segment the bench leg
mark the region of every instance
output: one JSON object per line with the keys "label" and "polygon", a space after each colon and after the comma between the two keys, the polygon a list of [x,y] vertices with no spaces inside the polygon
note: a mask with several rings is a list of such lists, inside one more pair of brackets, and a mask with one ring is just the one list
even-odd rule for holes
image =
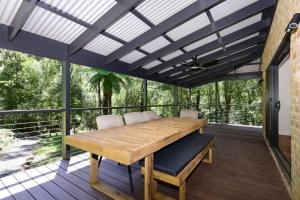
{"label": "bench leg", "polygon": [[202,134],[205,132],[205,127],[202,127],[199,129],[199,133]]}
{"label": "bench leg", "polygon": [[212,164],[213,160],[213,148],[210,148],[205,159],[203,159],[204,164],[205,163]]}
{"label": "bench leg", "polygon": [[155,195],[158,191],[157,190],[157,182],[154,178],[153,183],[153,192]]}
{"label": "bench leg", "polygon": [[186,198],[186,181],[184,181],[179,187],[179,200],[185,200]]}

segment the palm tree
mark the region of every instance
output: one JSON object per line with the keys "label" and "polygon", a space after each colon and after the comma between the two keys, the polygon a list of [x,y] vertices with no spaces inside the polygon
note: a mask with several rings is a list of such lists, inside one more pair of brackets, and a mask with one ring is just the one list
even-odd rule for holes
{"label": "palm tree", "polygon": [[[112,105],[112,96],[113,92],[117,94],[120,92],[121,86],[122,85],[126,86],[125,85],[124,81],[119,76],[114,73],[99,69],[93,69],[96,73],[90,78],[89,82],[91,86],[92,89],[97,91],[99,103],[99,107],[101,107],[101,102],[103,107],[111,107]],[[111,114],[113,110],[109,109],[103,109],[103,113],[106,114]],[[101,99],[101,90],[102,88],[103,101],[102,103]]]}

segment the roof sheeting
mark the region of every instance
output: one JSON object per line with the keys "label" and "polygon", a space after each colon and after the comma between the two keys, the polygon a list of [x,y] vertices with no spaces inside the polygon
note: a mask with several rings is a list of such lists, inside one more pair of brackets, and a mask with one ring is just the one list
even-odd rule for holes
{"label": "roof sheeting", "polygon": [[96,53],[103,55],[108,55],[122,46],[123,46],[122,44],[105,36],[101,34],[92,41],[87,45],[83,48],[85,49],[93,52]]}
{"label": "roof sheeting", "polygon": [[44,2],[64,12],[69,14],[90,24],[92,24],[98,19],[102,16],[117,3],[116,1],[112,0],[41,0]]}
{"label": "roof sheeting", "polygon": [[7,25],[10,25],[16,13],[22,2],[23,1],[17,0],[1,0],[0,3],[0,23]]}
{"label": "roof sheeting", "polygon": [[[12,23],[23,30],[33,34],[61,42],[65,44],[68,50],[80,41],[73,53],[79,52],[83,49],[100,55],[99,65],[104,68],[113,69],[125,73],[131,74],[146,78],[159,77],[156,79],[169,81],[169,76],[178,73],[178,69],[183,68],[180,64],[196,55],[198,60],[207,60],[206,56],[210,56],[209,61],[215,54],[221,56],[214,58],[225,57],[256,45],[261,48],[269,26],[267,18],[271,16],[270,12],[266,12],[268,8],[273,8],[276,0],[208,0],[204,1],[200,0],[163,0],[159,1],[153,0],[136,1],[132,0],[132,2],[112,0],[44,0],[38,1],[32,6],[25,24],[20,22],[21,11],[26,14],[26,7],[22,0],[0,0],[0,23],[8,26]],[[95,22],[103,22],[103,27],[98,29],[94,27]],[[240,44],[244,47],[236,50],[232,46]],[[225,55],[226,48],[230,49],[230,55]],[[17,34],[20,29],[16,28],[13,32]],[[19,20],[15,20],[17,12]],[[177,14],[182,13],[182,18]],[[160,72],[160,76],[154,75]],[[242,8],[244,12],[239,12]]]}
{"label": "roof sheeting", "polygon": [[171,0],[173,1],[165,0],[146,0],[135,9],[139,12],[155,25],[159,24],[163,21],[189,5],[197,1],[195,0],[183,0],[185,1],[179,0]]}
{"label": "roof sheeting", "polygon": [[210,24],[210,22],[208,16],[204,13],[192,19],[170,31],[166,33],[169,37],[176,41],[198,30]]}
{"label": "roof sheeting", "polygon": [[122,61],[128,63],[132,63],[144,57],[145,55],[146,57],[146,55],[138,51],[135,50],[133,51],[120,59]]}
{"label": "roof sheeting", "polygon": [[141,49],[148,52],[148,53],[152,53],[170,44],[170,42],[166,39],[163,37],[161,36],[157,38],[144,45],[140,47]]}
{"label": "roof sheeting", "polygon": [[46,37],[65,43],[69,44],[75,39],[84,31],[86,30],[86,28],[67,19],[46,10],[42,8],[36,7],[23,27],[23,30],[39,35]]}
{"label": "roof sheeting", "polygon": [[242,29],[257,22],[261,21],[262,15],[261,13],[260,13],[256,15],[246,19],[238,23],[234,24],[234,25],[224,29],[219,32],[221,36],[225,36]]}
{"label": "roof sheeting", "polygon": [[127,42],[131,41],[132,40],[140,35],[150,29],[150,27],[141,20],[131,13],[128,13],[127,15],[123,17],[112,25],[105,31]]}
{"label": "roof sheeting", "polygon": [[218,38],[216,34],[212,34],[212,35],[206,37],[187,46],[183,48],[185,49],[184,50],[188,51],[188,52],[192,50],[202,46],[216,40],[218,40]]}
{"label": "roof sheeting", "polygon": [[227,16],[232,13],[241,9],[253,3],[259,1],[257,0],[227,0],[222,3],[210,9],[210,11],[214,20],[216,21]]}

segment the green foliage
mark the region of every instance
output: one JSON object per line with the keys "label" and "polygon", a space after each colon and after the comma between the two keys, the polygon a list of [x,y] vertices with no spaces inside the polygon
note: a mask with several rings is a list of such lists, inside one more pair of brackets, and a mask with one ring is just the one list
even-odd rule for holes
{"label": "green foliage", "polygon": [[[0,50],[0,108],[7,110],[16,109],[58,108],[62,107],[62,93],[61,70],[62,62],[45,58],[41,58],[11,51]],[[76,65],[71,65],[71,107],[85,107],[134,106],[143,105],[142,96],[143,80],[102,70]],[[247,81],[228,81],[220,82],[216,85],[212,83],[198,88],[192,89],[192,96],[191,100],[195,109],[203,109],[206,107],[215,107],[213,112],[219,112],[220,115],[233,109],[232,105],[261,105],[261,87],[260,82],[253,80]],[[173,104],[173,86],[152,81],[148,81],[148,105],[168,105]],[[189,94],[188,89],[178,87],[178,104],[189,104]],[[151,108],[163,116],[171,116],[172,107],[159,107],[157,108]],[[108,110],[104,113],[123,113],[129,110],[124,109],[116,111]],[[87,116],[78,116],[77,114],[73,117],[81,120]],[[261,118],[261,114],[257,112],[257,118]],[[140,110],[138,108],[130,110]]]}

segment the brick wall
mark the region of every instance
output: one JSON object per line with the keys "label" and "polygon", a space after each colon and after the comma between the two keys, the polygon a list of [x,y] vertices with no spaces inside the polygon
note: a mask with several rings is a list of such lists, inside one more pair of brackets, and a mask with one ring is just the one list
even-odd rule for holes
{"label": "brick wall", "polygon": [[293,199],[298,200],[300,199],[300,31],[298,28],[298,31],[292,34],[291,39],[291,64],[292,70],[291,91],[292,98],[291,96],[291,119],[292,141],[291,154],[292,161],[291,165],[292,169],[292,191]]}
{"label": "brick wall", "polygon": [[[294,200],[300,200],[300,31],[298,28],[298,31],[292,34],[291,51],[292,74],[291,87],[291,115],[292,145],[292,182],[291,186],[292,192],[292,196]],[[274,17],[270,32],[266,45],[262,58],[262,65],[264,82],[263,85],[263,99],[265,99],[265,71],[268,66],[280,43],[285,33],[285,29],[288,23],[294,14],[300,12],[300,0],[278,0],[278,5]],[[263,125],[265,124],[265,115],[264,111],[267,109],[263,109]]]}

